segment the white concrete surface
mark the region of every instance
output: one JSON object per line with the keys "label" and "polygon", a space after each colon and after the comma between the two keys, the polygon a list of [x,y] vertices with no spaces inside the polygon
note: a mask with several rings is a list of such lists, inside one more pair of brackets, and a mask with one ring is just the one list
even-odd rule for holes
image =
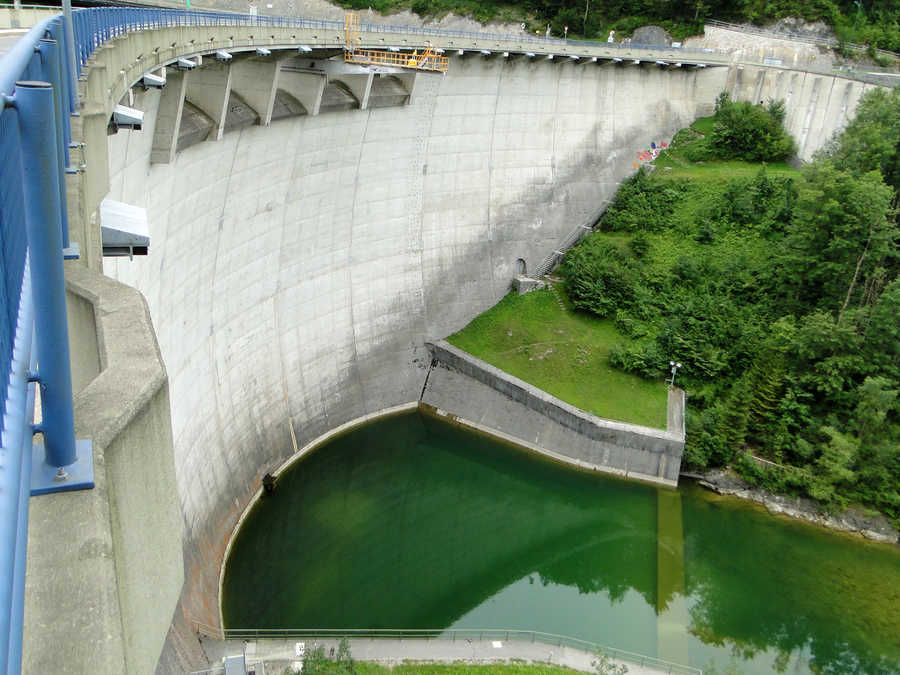
{"label": "white concrete surface", "polygon": [[845,80],[770,69],[663,70],[653,66],[582,66],[569,62],[454,58],[448,75],[419,75],[411,105],[277,120],[269,128],[249,127],[181,151],[172,164],[149,166],[159,91],[136,92],[135,106],[146,111],[144,130],[109,137],[111,198],[148,208],[152,250],[148,259],[109,259],[105,270],[146,294],[170,377],[178,485],[188,542],[189,586],[186,608],[193,619],[215,625],[218,570],[231,527],[263,477],[294,452],[290,419],[299,445],[350,419],[418,398],[427,364],[424,340],[448,336],[507,292],[520,257],[533,269],[575,225],[590,221],[634,167],[637,153],[711,111],[716,94],[728,87],[736,98],[754,100],[769,92],[788,101],[788,120],[806,157],[825,141],[823,130],[843,125],[866,86]]}
{"label": "white concrete surface", "polygon": [[[411,105],[325,113],[275,121],[268,127],[245,127],[177,153],[170,164],[150,164],[160,91],[136,91],[133,106],[146,111],[143,132],[122,131],[106,140],[104,117],[128,84],[147,69],[177,55],[197,53],[188,28],[131,35],[99,51],[86,83],[83,121],[88,173],[71,181],[80,201],[71,222],[83,236],[86,263],[93,266],[98,248],[91,226],[92,210],[103,196],[148,208],[152,241],[148,259],[108,259],[106,271],[146,294],[169,377],[179,503],[185,527],[186,583],[181,610],[183,619],[218,625],[218,574],[232,527],[264,476],[311,439],[350,420],[419,398],[428,359],[423,341],[446,336],[497,301],[508,289],[520,257],[531,270],[577,225],[590,222],[635,166],[636,154],[711,110],[717,93],[727,88],[737,99],[754,100],[768,90],[788,100],[788,121],[801,132],[803,156],[808,156],[848,119],[864,87],[848,80],[751,67],[662,70],[654,65],[579,65],[569,60],[453,58],[449,74],[418,75]],[[300,44],[338,44],[342,35],[310,36],[296,30]],[[105,164],[98,153],[109,143],[109,194],[93,194],[106,188]],[[228,36],[218,30],[207,46],[220,49]],[[271,37],[273,50],[285,36]]]}
{"label": "white concrete surface", "polygon": [[663,71],[657,68],[604,68],[519,60],[454,59],[448,75],[419,75],[411,106],[340,112],[275,121],[269,128],[250,127],[186,149],[170,165],[149,165],[159,92],[138,92],[134,105],[146,111],[144,130],[109,137],[111,198],[148,208],[151,231],[150,256],[145,260],[107,259],[105,270],[146,293],[171,381],[173,425],[179,490],[193,572],[202,571],[192,618],[215,625],[208,596],[216,597],[218,569],[229,530],[263,475],[293,453],[288,418],[292,420],[299,444],[351,418],[419,398],[428,359],[423,340],[447,335],[496,302],[508,289],[520,257],[532,268],[577,224],[591,219],[634,167],[636,153],[672,135],[699,115],[708,114],[726,79],[725,69]]}

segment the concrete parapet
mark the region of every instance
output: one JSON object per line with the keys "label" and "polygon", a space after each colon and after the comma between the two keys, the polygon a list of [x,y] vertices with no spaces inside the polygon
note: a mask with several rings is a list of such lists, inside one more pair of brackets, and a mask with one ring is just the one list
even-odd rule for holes
{"label": "concrete parapet", "polygon": [[0,7],[0,28],[29,28],[46,19],[59,13],[59,8],[30,6],[17,8],[14,6],[7,6]]}
{"label": "concrete parapet", "polygon": [[[75,309],[72,358],[77,372],[89,373],[99,362],[100,372],[75,395],[76,437],[93,439],[96,487],[92,490],[41,496],[32,500],[29,530],[23,673],[150,673],[156,668],[184,579],[181,518],[177,503],[167,380],[146,305],[137,291],[83,268],[67,266],[67,282],[71,306]],[[96,335],[86,338],[90,316],[96,316]]]}
{"label": "concrete parapet", "polygon": [[[684,430],[662,430],[603,419],[585,412],[443,341],[427,344],[435,360],[470,378],[469,382],[444,377],[440,386],[431,380],[436,371],[431,372],[422,402],[482,425],[485,430],[496,429],[504,435],[551,456],[587,468],[619,474],[627,477],[667,485],[677,485],[684,444]],[[512,400],[520,406],[495,405],[483,393],[467,392],[472,380],[482,384]],[[441,386],[458,391],[440,391]]]}

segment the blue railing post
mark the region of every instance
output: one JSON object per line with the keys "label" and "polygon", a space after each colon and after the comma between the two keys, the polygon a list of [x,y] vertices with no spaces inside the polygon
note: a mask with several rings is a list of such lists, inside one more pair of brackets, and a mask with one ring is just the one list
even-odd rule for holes
{"label": "blue railing post", "polygon": [[71,4],[71,0],[63,0],[64,17],[63,21],[64,41],[64,48],[63,52],[66,56],[62,60],[65,70],[65,74],[68,81],[65,89],[68,93],[70,110],[75,111],[78,107],[79,103],[78,86],[78,80],[76,72],[76,60],[73,19]]}
{"label": "blue railing post", "polygon": [[93,487],[93,468],[90,453],[78,457],[75,444],[62,244],[59,222],[61,215],[59,182],[64,168],[60,166],[57,150],[49,140],[56,138],[53,90],[48,82],[23,81],[16,84],[15,100],[23,149],[22,158],[23,192],[35,314],[36,347],[41,398],[42,422],[35,430],[43,433],[46,455],[32,467],[32,494],[60,490]]}
{"label": "blue railing post", "polygon": [[[9,651],[8,664],[9,672],[16,674],[21,672],[22,651],[22,633],[24,625],[24,611],[27,541],[30,488],[30,480],[33,458],[31,448],[32,436],[30,427],[21,439],[21,460],[19,492],[19,502],[14,565],[12,577],[12,601],[10,612],[11,647]],[[25,420],[33,419],[34,411],[34,387],[27,387],[26,391]],[[35,359],[31,349],[32,335],[27,335],[27,353],[31,354],[28,367],[34,369]],[[24,286],[25,292],[30,296],[26,301],[30,304],[31,284],[29,279]],[[31,326],[30,310],[25,324]],[[26,274],[31,273],[26,266]],[[33,334],[33,330],[25,330]]]}
{"label": "blue railing post", "polygon": [[[38,49],[42,57],[44,68],[44,76],[52,86],[52,97],[56,123],[52,125],[56,140],[58,166],[64,167],[68,166],[64,129],[64,124],[59,123],[64,117],[64,106],[61,93],[62,83],[62,70],[60,60],[60,51],[55,40],[41,39]],[[62,249],[69,249],[68,214],[64,180],[62,176],[57,182],[59,195],[60,215],[59,222],[60,226]]]}
{"label": "blue railing post", "polygon": [[45,82],[17,82],[15,96],[23,147],[22,159],[25,220],[33,278],[33,289],[37,328],[37,351],[43,420],[41,427],[47,449],[47,463],[62,468],[75,462],[74,424],[69,363],[61,232],[58,223],[61,216],[58,152],[47,139],[56,138],[52,85]]}

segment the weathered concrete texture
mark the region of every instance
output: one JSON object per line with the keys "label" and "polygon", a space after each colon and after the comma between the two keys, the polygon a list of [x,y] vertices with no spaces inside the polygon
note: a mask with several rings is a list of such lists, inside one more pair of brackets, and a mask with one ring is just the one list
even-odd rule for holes
{"label": "weathered concrete texture", "polygon": [[9,5],[0,7],[0,28],[29,28],[46,19],[59,13],[59,8],[44,7],[31,5],[27,5],[19,9]]}
{"label": "weathered concrete texture", "polygon": [[546,282],[542,280],[518,274],[514,278],[513,285],[519,296],[538,289],[546,288]]}
{"label": "weathered concrete texture", "polygon": [[785,127],[797,143],[799,159],[807,161],[852,119],[861,95],[878,86],[843,78],[780,69],[751,66],[732,66],[729,71],[726,89],[734,100],[766,103],[770,100],[783,100],[786,105]]}
{"label": "weathered concrete texture", "polygon": [[[180,56],[223,49],[252,51],[257,45],[294,50],[298,44],[341,48],[343,31],[271,27],[262,40],[256,27],[181,27],[123,35],[96,51],[83,86],[85,106],[73,123],[73,138],[84,141],[85,173],[67,177],[70,229],[90,270],[100,268],[100,230],[95,211],[104,196],[148,208],[151,231],[150,257],[142,260],[110,260],[105,269],[146,294],[171,379],[171,409],[179,505],[186,530],[188,579],[163,662],[179,664],[192,620],[218,626],[218,574],[230,532],[264,475],[309,441],[347,421],[420,397],[429,358],[424,340],[449,334],[495,303],[507,290],[521,259],[532,270],[579,224],[590,223],[634,166],[636,153],[671,135],[699,115],[709,114],[729,75],[725,68],[663,70],[654,64],[602,67],[584,60],[453,58],[449,74],[399,78],[412,97],[408,105],[380,107],[403,97],[375,89],[380,106],[335,112],[322,103],[324,77],[277,71],[277,86],[306,109],[307,115],[276,120],[269,127],[230,125],[231,101],[265,123],[275,82],[248,96],[256,103],[208,91],[215,106],[225,102],[224,134],[219,142],[200,142],[178,153],[177,114],[196,71],[173,81],[175,92],[136,91],[133,106],[145,111],[144,130],[106,137],[106,124],[113,107],[141,75]],[[555,43],[528,47],[536,52],[611,57],[608,47]],[[91,411],[102,428],[107,414],[134,420],[137,409],[121,404]],[[380,33],[368,39],[410,45],[406,34]],[[647,59],[678,60],[680,52],[641,53]],[[455,37],[435,45],[456,51]],[[811,105],[812,97],[795,97],[793,105]],[[483,47],[507,49],[495,38]],[[208,126],[195,127],[198,142]],[[707,63],[726,63],[720,54]],[[475,38],[465,48],[481,48]]]}
{"label": "weathered concrete texture", "polygon": [[[96,486],[93,490],[45,495],[31,501],[26,588],[26,620],[23,673],[148,673],[156,667],[184,579],[181,520],[176,497],[167,380],[145,303],[136,291],[101,275],[71,265],[66,268],[69,293],[96,308],[96,337],[84,344],[98,346],[102,371],[75,396],[76,438],[92,437]],[[93,368],[98,356],[75,350],[72,359],[85,358],[84,373]],[[77,324],[85,329],[87,310]]]}
{"label": "weathered concrete texture", "polygon": [[479,59],[454,60],[447,76],[419,74],[411,105],[325,113],[274,121],[269,128],[248,127],[183,151],[170,164],[149,166],[159,91],[136,92],[135,106],[145,111],[145,129],[109,137],[111,198],[147,207],[151,230],[150,256],[145,260],[108,259],[106,271],[140,288],[147,296],[170,375],[178,486],[188,541],[189,582],[184,601],[191,619],[218,625],[218,571],[231,529],[262,477],[296,451],[288,421],[292,419],[298,446],[345,421],[420,397],[429,359],[423,341],[455,331],[506,294],[520,258],[534,268],[575,224],[591,219],[634,167],[635,153],[670,135],[699,115],[709,113],[726,77],[725,69],[669,70]]}
{"label": "weathered concrete texture", "polygon": [[703,35],[690,37],[685,40],[684,45],[691,48],[731,49],[734,60],[746,60],[762,62],[765,58],[779,60],[786,66],[802,67],[808,65],[815,65],[829,67],[834,60],[834,50],[824,46],[791,40],[787,36],[780,38],[773,35],[761,35],[743,32],[723,27],[705,26]]}
{"label": "weathered concrete texture", "polygon": [[70,357],[73,395],[76,395],[100,373],[101,367],[96,325],[97,321],[92,301],[70,290],[66,296],[68,334],[70,339]]}
{"label": "weathered concrete texture", "polygon": [[684,444],[684,434],[602,419],[583,411],[440,340],[428,346],[438,366],[431,368],[421,402],[480,425],[485,430],[495,430],[532,448],[582,467],[672,486],[677,484]]}

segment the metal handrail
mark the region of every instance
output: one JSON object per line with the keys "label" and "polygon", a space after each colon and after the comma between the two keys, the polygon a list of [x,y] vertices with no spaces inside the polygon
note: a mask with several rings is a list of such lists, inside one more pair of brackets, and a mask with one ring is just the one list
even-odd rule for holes
{"label": "metal handrail", "polygon": [[[716,20],[706,20],[705,25],[747,34],[815,45],[822,44],[830,46],[838,46],[842,42],[835,37],[805,35],[794,32],[779,32],[753,26],[730,23]],[[843,43],[852,50],[865,50],[869,47],[864,44],[854,43]],[[900,58],[900,54],[888,50],[876,49],[875,51],[884,55]]]}
{"label": "metal handrail", "polygon": [[[75,452],[62,255],[69,242],[64,206],[64,171],[68,162],[69,116],[74,110],[69,64],[65,56],[65,31],[61,15],[44,19],[31,29],[0,60],[0,300],[0,360],[3,366],[0,382],[0,660],[0,673],[19,673],[21,660],[28,508],[32,478],[32,434],[42,432],[47,455],[41,461],[56,468],[72,464]],[[41,382],[42,423],[37,427],[33,424],[35,381]]]}
{"label": "metal handrail", "polygon": [[[344,41],[345,22],[337,20],[241,14],[228,12],[130,7],[118,8],[81,9],[72,13],[76,32],[76,69],[79,74],[95,50],[104,43],[128,32],[169,27],[196,26],[212,27],[217,26],[300,28],[314,30],[333,31],[333,39],[328,44],[341,45]],[[592,50],[601,49],[630,58],[640,58],[640,52],[667,50],[684,56],[684,60],[724,65],[734,60],[737,50],[728,50],[633,43],[561,39],[514,33],[498,33],[386,24],[361,24],[361,35],[402,35],[423,37],[421,46],[429,46],[431,38],[493,42],[506,48],[523,51],[529,47],[547,53],[571,54],[582,51],[587,54]],[[887,86],[897,86],[897,79],[882,75],[869,69],[861,72],[846,71],[812,65],[785,65],[785,69],[842,77]],[[771,66],[762,59],[744,59],[735,62],[745,64]]]}
{"label": "metal handrail", "polygon": [[[76,33],[76,48],[79,73],[95,49],[105,42],[132,31],[180,26],[251,26],[332,30],[343,35],[345,28],[344,22],[337,20],[242,14],[228,12],[127,7],[76,10],[73,15]],[[667,46],[636,43],[613,43],[583,40],[568,40],[520,34],[456,30],[388,24],[363,24],[359,26],[361,33],[418,35],[428,37],[459,38],[481,40],[508,41],[570,50],[579,47],[599,47],[620,50],[658,50]],[[679,48],[679,53],[709,56],[715,54],[722,56],[731,53],[725,50],[685,48]]]}
{"label": "metal handrail", "polygon": [[671,674],[702,675],[702,670],[694,667],[671,662],[655,657],[628,651],[573,637],[539,631],[515,629],[404,629],[238,629],[216,629],[194,621],[195,631],[220,640],[313,639],[367,638],[372,639],[408,639],[419,640],[448,639],[452,641],[459,639],[494,640],[538,642],[543,644],[572,647],[586,652],[602,652],[615,659],[643,666],[650,666]]}

